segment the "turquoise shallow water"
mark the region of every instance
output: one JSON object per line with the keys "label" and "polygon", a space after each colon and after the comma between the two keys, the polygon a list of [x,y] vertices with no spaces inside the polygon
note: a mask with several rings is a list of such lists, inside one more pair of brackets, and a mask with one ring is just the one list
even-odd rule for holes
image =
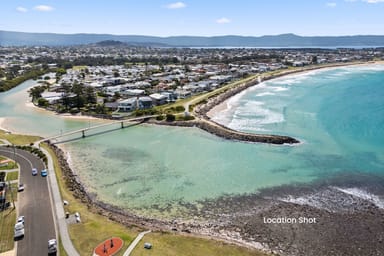
{"label": "turquoise shallow water", "polygon": [[[296,146],[278,146],[235,142],[223,140],[196,128],[162,127],[146,125],[133,127],[64,144],[72,166],[85,184],[101,199],[141,214],[152,215],[163,215],[166,208],[171,213],[178,208],[180,203],[193,203],[207,198],[213,199],[225,194],[256,193],[259,189],[289,184],[302,183],[329,178],[336,173],[345,171],[384,174],[384,151],[382,147],[384,140],[384,66],[372,65],[361,67],[349,67],[318,71],[285,77],[260,84],[236,96],[229,101],[227,109],[217,114],[216,120],[230,127],[244,131],[285,134],[300,139],[303,143]],[[0,94],[0,116],[10,117],[2,125],[11,130],[48,135],[89,125],[88,121],[72,120],[65,119],[26,107],[16,107],[26,100],[25,89],[31,84],[24,84],[19,88],[5,94]]]}

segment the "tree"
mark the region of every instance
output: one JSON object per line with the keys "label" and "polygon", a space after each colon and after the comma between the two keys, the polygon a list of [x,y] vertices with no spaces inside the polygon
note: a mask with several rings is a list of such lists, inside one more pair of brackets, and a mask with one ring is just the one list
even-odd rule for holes
{"label": "tree", "polygon": [[47,100],[43,98],[39,98],[38,101],[38,106],[45,107],[47,107],[49,104],[48,100]]}
{"label": "tree", "polygon": [[86,103],[90,103],[95,104],[97,100],[96,101],[96,96],[95,91],[93,87],[88,86],[86,87],[85,88],[85,97]]}
{"label": "tree", "polygon": [[40,98],[41,98],[41,94],[45,91],[46,88],[43,86],[36,86],[32,88],[27,92],[29,92],[29,96],[33,99],[31,100],[34,101]]}

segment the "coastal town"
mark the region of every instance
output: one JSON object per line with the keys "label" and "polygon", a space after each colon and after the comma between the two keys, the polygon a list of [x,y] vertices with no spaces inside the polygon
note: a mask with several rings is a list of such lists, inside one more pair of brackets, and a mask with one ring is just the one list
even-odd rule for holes
{"label": "coastal town", "polygon": [[[244,48],[162,48],[130,46],[114,41],[104,41],[97,44],[73,47],[0,47],[0,89],[5,90],[15,80],[35,78],[39,85],[30,89],[30,96],[35,105],[60,113],[82,114],[101,117],[114,118],[121,118],[127,115],[153,109],[154,107],[167,104],[199,94],[212,91],[227,84],[256,74],[293,68],[337,63],[364,62],[384,59],[384,50],[380,48],[370,49],[270,49]],[[180,111],[189,111],[184,109]]]}

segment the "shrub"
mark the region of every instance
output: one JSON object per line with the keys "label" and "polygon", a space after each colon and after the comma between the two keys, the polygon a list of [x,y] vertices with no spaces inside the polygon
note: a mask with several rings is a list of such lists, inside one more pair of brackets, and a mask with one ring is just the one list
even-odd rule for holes
{"label": "shrub", "polygon": [[164,120],[164,116],[162,115],[160,115],[156,117],[156,120],[160,121]]}
{"label": "shrub", "polygon": [[175,121],[176,117],[175,119],[175,115],[171,114],[166,114],[166,121],[169,122]]}

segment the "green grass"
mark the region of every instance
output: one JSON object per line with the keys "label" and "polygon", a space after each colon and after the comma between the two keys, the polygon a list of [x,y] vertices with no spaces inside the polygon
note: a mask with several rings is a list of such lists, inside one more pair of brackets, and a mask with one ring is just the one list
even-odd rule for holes
{"label": "green grass", "polygon": [[87,68],[88,67],[84,65],[81,65],[77,66],[73,66],[72,69],[76,71],[79,71],[83,69],[83,70]]}
{"label": "green grass", "polygon": [[19,176],[19,172],[18,171],[14,171],[12,172],[8,172],[6,176],[6,181],[10,181],[17,180]]}
{"label": "green grass", "polygon": [[22,135],[10,133],[0,130],[0,139],[4,139],[15,145],[29,145],[29,144],[39,140],[41,139],[41,137],[35,136],[26,135]]}
{"label": "green grass", "polygon": [[0,253],[8,251],[13,249],[14,247],[14,242],[13,238],[14,234],[14,227],[16,220],[16,210],[11,207],[10,208],[2,212],[0,212]]}
{"label": "green grass", "polygon": [[3,166],[0,167],[0,170],[7,170],[16,169],[18,167],[17,163],[16,163],[12,161],[12,162],[7,163],[7,165]]}
{"label": "green grass", "polygon": [[[159,255],[176,256],[180,255],[187,256],[205,255],[214,256],[219,256],[224,255],[229,256],[264,256],[268,255],[261,252],[241,247],[210,239],[205,239],[192,236],[177,235],[168,233],[149,233],[144,236],[131,255],[134,256],[161,256]],[[150,242],[153,246],[151,250],[144,249],[144,242]]]}

